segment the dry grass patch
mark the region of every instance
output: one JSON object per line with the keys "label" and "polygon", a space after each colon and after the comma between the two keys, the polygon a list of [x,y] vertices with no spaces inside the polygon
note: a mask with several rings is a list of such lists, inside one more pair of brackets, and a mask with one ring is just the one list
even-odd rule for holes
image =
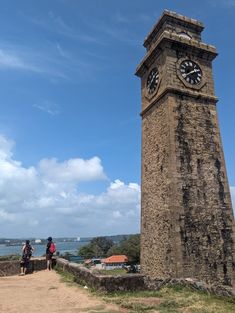
{"label": "dry grass patch", "polygon": [[91,271],[95,274],[104,275],[109,275],[116,276],[123,275],[121,276],[126,275],[127,275],[127,273],[125,269],[115,269],[109,270],[99,269],[95,269]]}
{"label": "dry grass patch", "polygon": [[[113,311],[102,311],[98,308],[94,308],[88,313],[96,313],[100,312],[105,313],[146,313],[235,313],[235,298],[218,297],[190,289],[179,286],[175,286],[173,287],[165,287],[158,291],[125,292],[116,292],[105,294],[93,291],[96,295],[101,296],[106,302],[118,305],[120,308],[119,312]],[[65,272],[60,273],[66,283],[74,284],[74,276]]]}
{"label": "dry grass patch", "polygon": [[185,288],[179,286],[179,287],[164,288],[159,291],[151,292],[145,292],[123,293],[125,292],[114,293],[104,296],[106,301],[117,304],[124,308],[128,309],[130,313],[235,313],[235,299],[221,298]]}

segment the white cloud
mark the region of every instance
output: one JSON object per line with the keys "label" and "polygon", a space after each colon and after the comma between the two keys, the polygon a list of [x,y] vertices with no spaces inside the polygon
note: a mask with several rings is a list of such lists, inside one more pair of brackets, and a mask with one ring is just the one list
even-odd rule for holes
{"label": "white cloud", "polygon": [[29,63],[28,61],[23,60],[23,58],[13,53],[8,51],[3,51],[1,48],[0,51],[0,68],[14,69],[25,70],[34,72],[38,73],[42,73],[43,71],[41,68]]}
{"label": "white cloud", "polygon": [[84,181],[101,180],[106,178],[101,164],[101,160],[97,157],[94,157],[88,160],[78,159],[71,159],[64,162],[59,163],[56,158],[48,159],[44,159],[40,161],[39,166],[39,172],[43,175],[45,179],[53,181],[72,182]]}
{"label": "white cloud", "polygon": [[[12,237],[16,236],[20,237],[29,236],[47,236],[48,228],[53,236],[71,236],[76,235],[87,236],[120,233],[135,233],[139,231],[140,196],[140,188],[138,184],[132,183],[127,184],[117,179],[109,184],[105,175],[101,160],[96,156],[90,159],[86,160],[79,158],[70,159],[60,162],[54,158],[41,160],[38,165],[25,168],[20,161],[14,160],[13,153],[14,142],[1,135],[0,136],[0,220],[1,236]],[[108,185],[105,191],[100,194],[87,193],[80,191],[80,182],[92,182],[101,180]]]}
{"label": "white cloud", "polygon": [[[63,49],[59,43],[50,42],[44,43],[38,49],[38,43],[34,43],[29,47],[22,46],[13,44],[12,42],[2,42],[0,39],[0,70],[9,71],[16,71],[22,73],[22,74],[27,73],[45,78],[55,83],[62,80],[71,81],[75,83],[89,79],[89,81],[95,77],[95,73],[102,71],[104,68],[103,59],[100,58],[102,64],[97,63],[97,54],[94,53],[84,52],[79,45],[79,53],[71,48],[69,51]],[[53,115],[58,113],[57,106],[50,101],[46,100],[39,103],[34,103],[34,107]]]}
{"label": "white cloud", "polygon": [[[83,41],[85,42],[97,44],[102,44],[103,46],[103,42],[98,38],[97,34],[95,35],[94,36],[94,32],[90,31],[90,34],[86,33],[86,32],[88,28],[86,26],[86,30],[82,30],[76,27],[73,27],[69,22],[64,20],[61,16],[56,14],[52,11],[50,11],[46,17],[42,19],[38,19],[37,17],[31,17],[23,15],[26,20],[39,27],[48,31],[53,32],[61,36],[61,35],[70,39],[75,40]],[[82,19],[81,17],[80,20]]]}
{"label": "white cloud", "polygon": [[48,113],[48,114],[53,116],[59,114],[58,106],[54,103],[50,101],[46,100],[42,101],[41,103],[37,103],[33,104],[33,107],[42,111]]}
{"label": "white cloud", "polygon": [[[86,236],[128,233],[135,233],[139,231],[140,213],[140,186],[135,183],[125,183],[118,179],[108,184],[107,188],[100,194],[87,193],[80,191],[80,183],[86,181],[87,183],[101,180],[107,182],[101,160],[97,156],[87,160],[76,158],[60,162],[56,159],[43,159],[37,165],[26,168],[21,163],[13,158],[13,152],[14,142],[0,135],[0,222],[1,236],[12,237],[47,236],[49,231],[53,236]],[[230,188],[234,207],[235,207],[235,186]]]}
{"label": "white cloud", "polygon": [[0,67],[15,68],[24,69],[29,67],[18,57],[10,54],[2,50],[0,50]]}
{"label": "white cloud", "polygon": [[4,222],[5,223],[10,221],[10,222],[15,220],[15,218],[14,214],[11,214],[7,212],[4,210],[0,209],[0,220],[1,218]]}
{"label": "white cloud", "polygon": [[39,52],[35,50],[20,46],[16,46],[12,44],[7,44],[0,41],[0,70],[11,70],[29,72],[43,76],[48,76],[54,78],[65,79],[69,78],[64,74],[65,70],[62,68],[60,60],[57,60],[54,55],[50,55],[48,52],[43,50]]}
{"label": "white cloud", "polygon": [[10,140],[8,140],[3,136],[0,135],[0,160],[3,160],[11,157],[12,155],[12,150],[14,146],[14,142]]}
{"label": "white cloud", "polygon": [[113,217],[116,218],[121,218],[122,216],[120,212],[121,211],[114,211],[113,213]]}
{"label": "white cloud", "polygon": [[69,59],[70,57],[66,51],[65,53],[65,51],[58,42],[57,44],[56,42],[56,47],[58,52],[60,56],[64,58]]}

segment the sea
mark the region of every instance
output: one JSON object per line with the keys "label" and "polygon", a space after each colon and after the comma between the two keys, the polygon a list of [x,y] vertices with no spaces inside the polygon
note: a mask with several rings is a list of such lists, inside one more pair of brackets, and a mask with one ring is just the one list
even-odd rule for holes
{"label": "sea", "polygon": [[[55,240],[56,247],[56,251],[60,253],[60,255],[62,254],[69,253],[73,255],[77,255],[78,253],[79,248],[89,243],[89,241],[85,241],[63,242],[56,242]],[[21,255],[21,251],[22,245],[17,245],[7,246],[3,244],[0,244],[0,256],[13,255]],[[33,245],[34,249],[33,256],[37,257],[45,255],[46,249],[46,245],[44,244],[35,244],[37,245]]]}

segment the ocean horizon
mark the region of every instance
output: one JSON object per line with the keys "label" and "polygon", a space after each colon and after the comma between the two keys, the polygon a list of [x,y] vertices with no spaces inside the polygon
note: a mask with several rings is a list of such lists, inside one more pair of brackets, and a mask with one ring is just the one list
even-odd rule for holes
{"label": "ocean horizon", "polygon": [[[56,249],[56,251],[60,253],[60,254],[69,253],[77,256],[79,248],[89,243],[89,241],[84,241],[64,242],[63,242],[58,241],[57,243],[55,239]],[[0,244],[0,256],[13,255],[21,255],[22,244],[16,245],[10,245]],[[46,251],[46,244],[37,244],[35,245],[31,244],[34,248],[33,256],[37,257],[45,255]]]}

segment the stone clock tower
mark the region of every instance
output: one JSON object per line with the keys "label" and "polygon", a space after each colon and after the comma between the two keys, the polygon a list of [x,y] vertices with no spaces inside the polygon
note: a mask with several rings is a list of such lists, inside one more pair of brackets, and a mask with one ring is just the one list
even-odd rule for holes
{"label": "stone clock tower", "polygon": [[217,55],[215,47],[201,42],[202,22],[165,10],[157,23],[144,41],[144,45],[147,50],[146,55],[138,67],[136,73],[141,79],[142,102],[142,183],[141,224],[141,266],[143,274],[151,278],[183,278],[190,277],[203,280],[209,283],[217,283],[231,285],[235,278],[234,271],[235,264],[233,227],[233,213],[224,160],[216,109],[217,98],[214,93],[214,86],[212,72],[212,61]]}

